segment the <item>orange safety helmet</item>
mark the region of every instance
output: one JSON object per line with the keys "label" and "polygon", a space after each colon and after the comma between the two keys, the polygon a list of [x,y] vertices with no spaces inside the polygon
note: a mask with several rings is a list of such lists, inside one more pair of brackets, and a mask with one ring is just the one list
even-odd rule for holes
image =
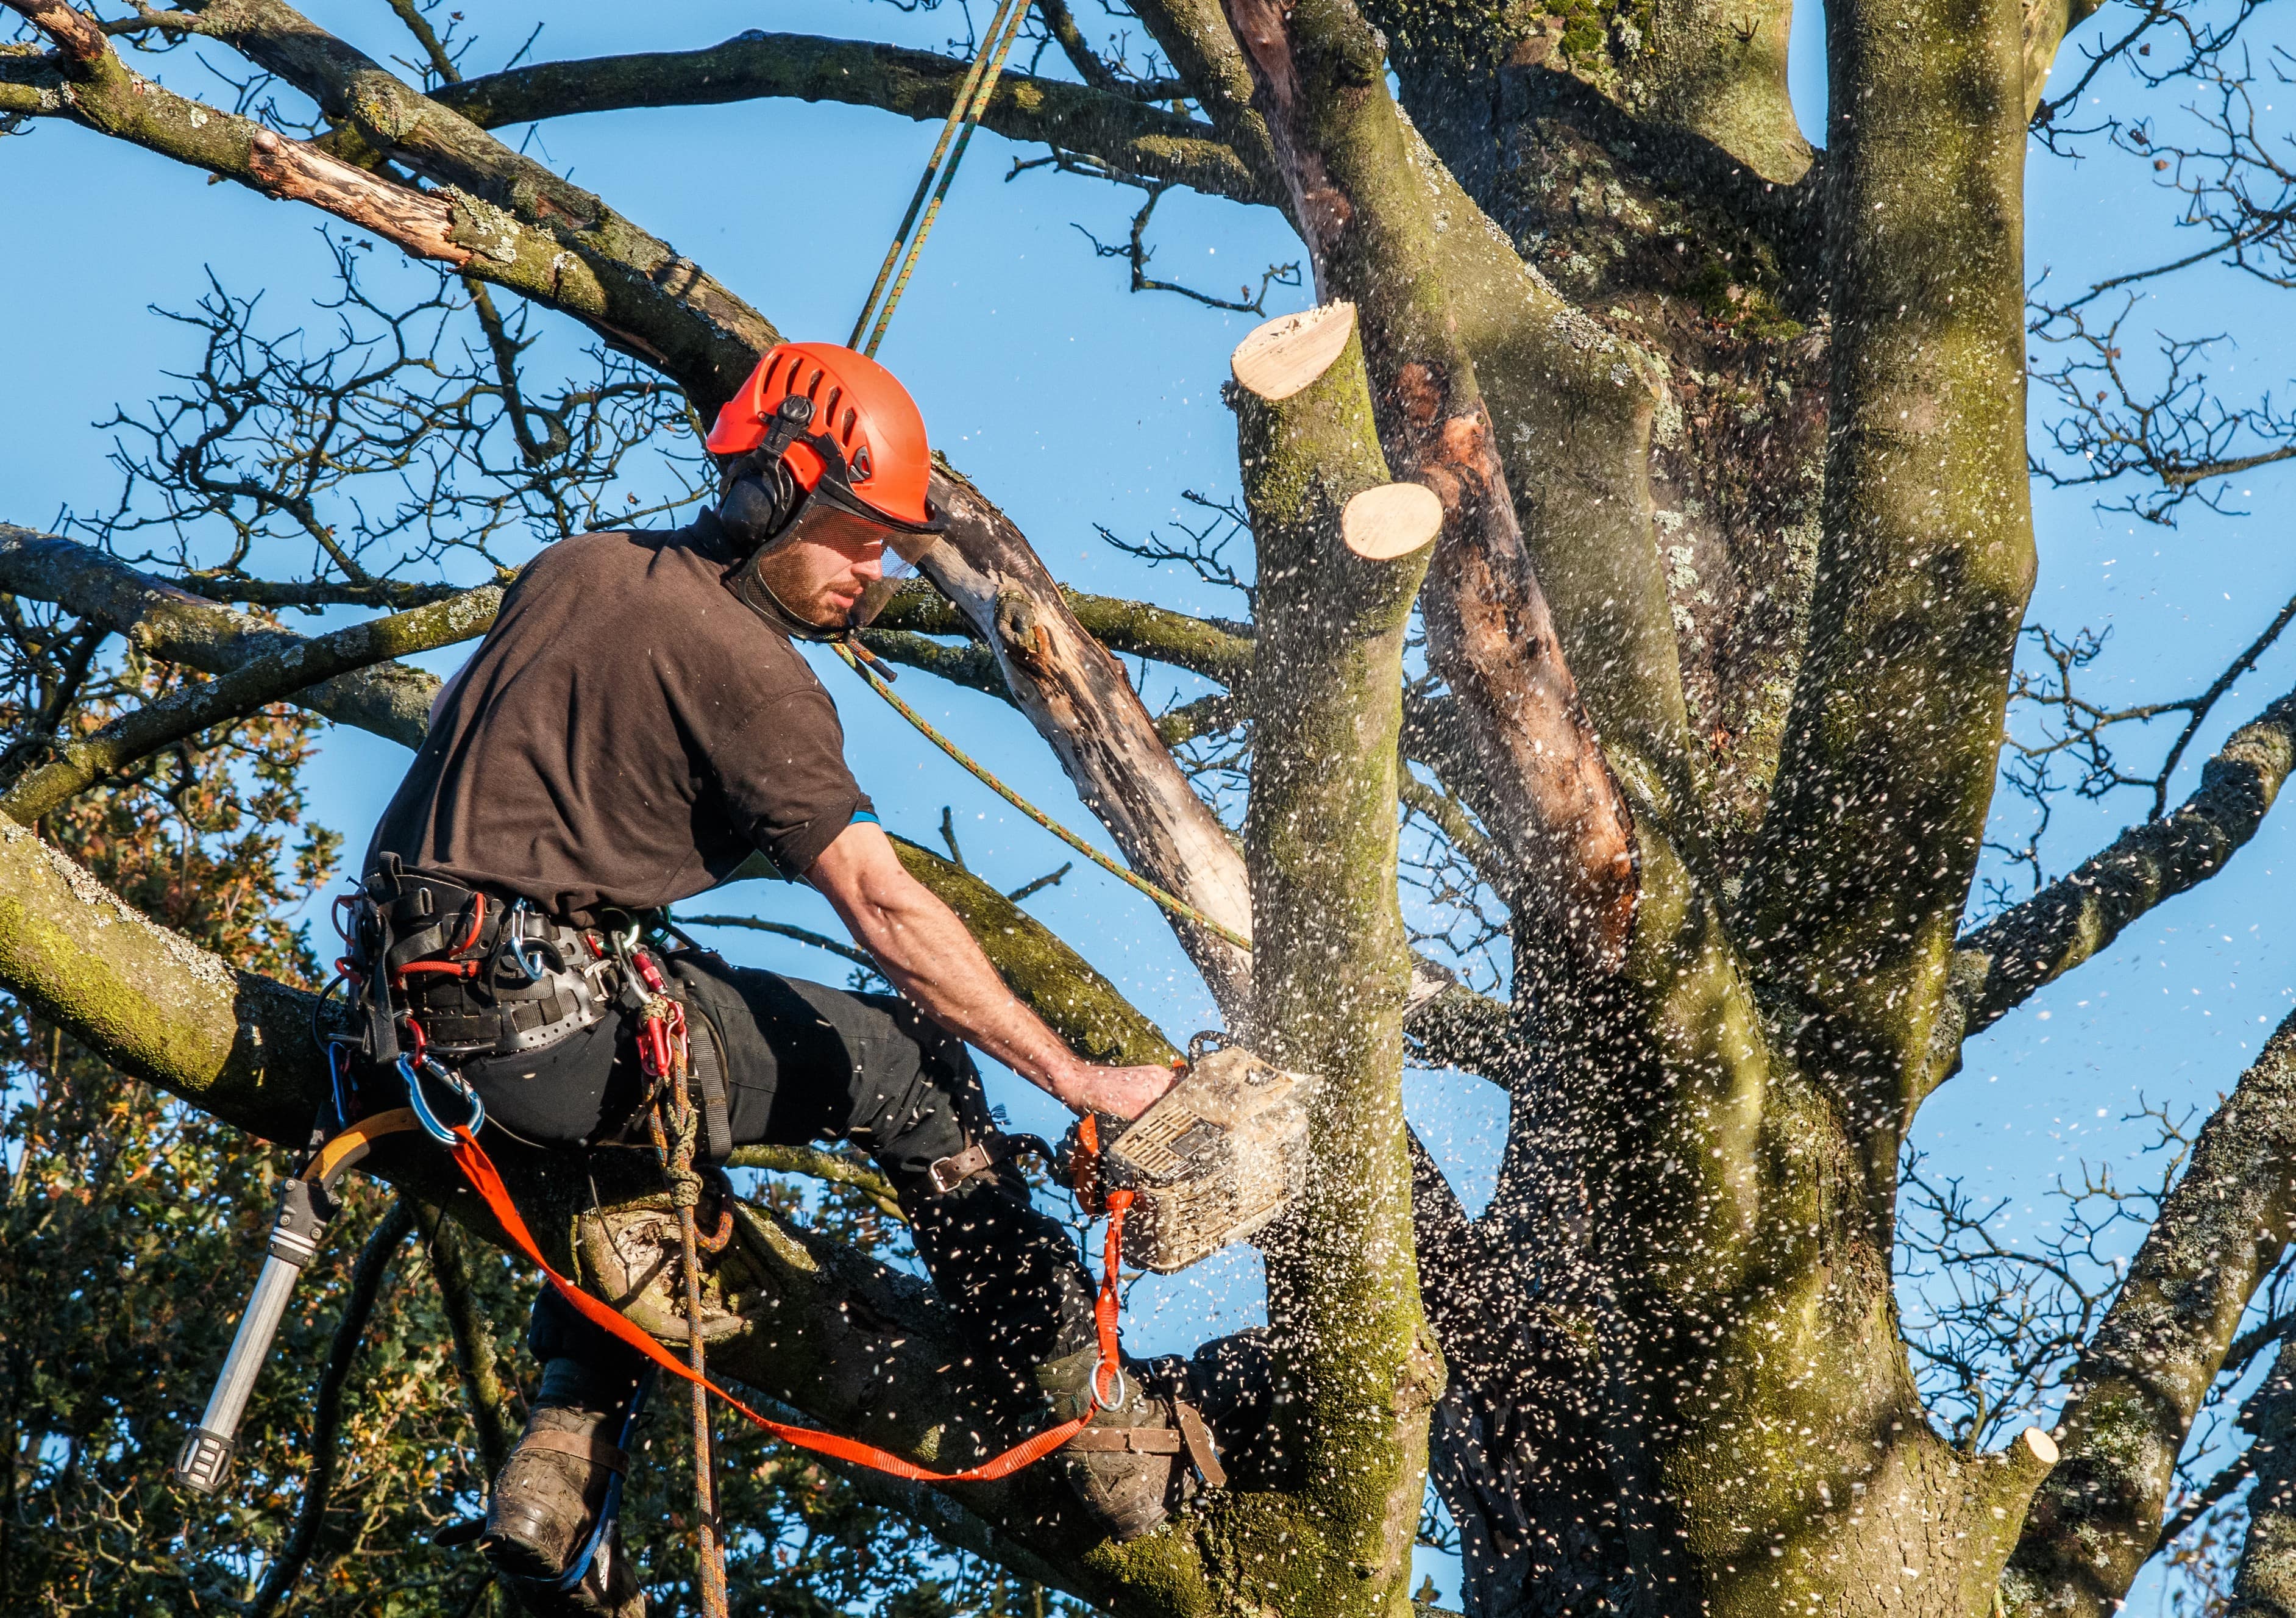
{"label": "orange safety helmet", "polygon": [[779,457],[791,480],[809,494],[827,480],[867,513],[896,529],[922,533],[938,532],[945,519],[928,499],[931,458],[922,414],[904,386],[885,368],[854,349],[829,343],[781,343],[768,352],[719,413],[705,444],[714,455],[731,456],[753,452],[775,435],[775,421],[784,400],[795,397],[809,401],[811,411],[796,434],[783,433],[787,447]]}

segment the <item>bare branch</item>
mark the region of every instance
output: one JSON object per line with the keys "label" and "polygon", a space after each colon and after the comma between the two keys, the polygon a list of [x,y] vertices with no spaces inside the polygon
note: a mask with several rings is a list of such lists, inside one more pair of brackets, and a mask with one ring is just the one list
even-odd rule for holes
{"label": "bare branch", "polygon": [[2296,761],[2296,694],[2292,693],[2236,732],[2202,769],[2202,785],[2173,815],[2130,828],[2108,847],[2035,896],[1965,936],[1955,947],[1947,999],[1937,1034],[1941,1062],[1957,1051],[1960,1041],[1990,1024],[2043,986],[2101,952],[2136,918],[2217,873],[2254,835]]}
{"label": "bare branch", "polygon": [[[56,601],[124,636],[147,655],[223,676],[258,658],[277,656],[306,643],[306,638],[159,581],[93,548],[54,536],[0,522],[0,588],[30,598]],[[422,670],[387,662],[294,692],[291,700],[335,721],[373,732],[412,748],[420,745],[439,681]]]}
{"label": "bare branch", "polygon": [[[716,104],[773,96],[872,106],[920,120],[944,118],[969,64],[955,58],[885,45],[754,30],[700,51],[637,54],[539,64],[479,77],[434,92],[433,99],[487,129],[586,112],[643,107]],[[1111,86],[1083,86],[1007,70],[1000,77],[980,122],[1005,137],[1086,153],[1115,171],[1247,202],[1268,202],[1270,194],[1215,130]]]}
{"label": "bare branch", "polygon": [[2021,1611],[2109,1612],[2155,1547],[2175,1463],[2259,1284],[2280,1262],[2296,1219],[2296,1019],[2281,1024],[2232,1095],[2202,1129],[2185,1175],[2165,1199],[2115,1302],[2081,1356],[2060,1428],[2063,1458],[2037,1494],[2003,1584]]}
{"label": "bare branch", "polygon": [[209,682],[192,685],[125,716],[90,736],[62,744],[59,758],[20,781],[0,802],[0,812],[28,825],[41,819],[103,777],[162,748],[342,674],[482,635],[494,621],[503,595],[498,587],[485,587],[411,612],[354,626],[250,658]]}

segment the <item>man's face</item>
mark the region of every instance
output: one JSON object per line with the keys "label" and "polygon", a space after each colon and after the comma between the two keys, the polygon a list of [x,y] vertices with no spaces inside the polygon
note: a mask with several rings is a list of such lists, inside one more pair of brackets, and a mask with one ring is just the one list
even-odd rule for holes
{"label": "man's face", "polygon": [[784,609],[806,622],[826,628],[842,626],[868,585],[882,578],[887,530],[861,517],[814,500],[803,511],[795,534],[776,546],[758,562],[758,575]]}

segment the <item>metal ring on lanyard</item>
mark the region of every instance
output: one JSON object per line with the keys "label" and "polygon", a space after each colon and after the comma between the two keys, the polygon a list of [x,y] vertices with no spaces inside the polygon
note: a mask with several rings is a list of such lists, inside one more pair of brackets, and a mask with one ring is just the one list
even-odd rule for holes
{"label": "metal ring on lanyard", "polygon": [[[414,1059],[402,1054],[396,1064],[406,1085],[411,1107],[423,1130],[443,1145],[452,1146],[457,1138],[456,1129],[440,1122],[425,1096]],[[475,1137],[486,1121],[483,1100],[464,1080],[430,1056],[421,1057],[422,1067],[451,1087],[468,1104],[469,1118],[461,1127]]]}

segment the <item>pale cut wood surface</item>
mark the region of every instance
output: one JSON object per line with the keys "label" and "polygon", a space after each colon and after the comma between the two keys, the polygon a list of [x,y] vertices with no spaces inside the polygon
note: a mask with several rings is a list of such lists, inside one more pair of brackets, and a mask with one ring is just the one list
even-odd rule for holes
{"label": "pale cut wood surface", "polygon": [[1341,514],[1341,536],[1348,548],[1358,556],[1374,561],[1390,561],[1414,553],[1433,541],[1441,528],[1445,512],[1440,498],[1421,484],[1405,482],[1386,484],[1361,491],[1348,502]]}
{"label": "pale cut wood surface", "polygon": [[1236,382],[1260,398],[1274,403],[1289,398],[1323,375],[1341,353],[1356,325],[1356,307],[1351,302],[1341,301],[1267,321],[1250,333],[1233,353],[1230,365]]}

